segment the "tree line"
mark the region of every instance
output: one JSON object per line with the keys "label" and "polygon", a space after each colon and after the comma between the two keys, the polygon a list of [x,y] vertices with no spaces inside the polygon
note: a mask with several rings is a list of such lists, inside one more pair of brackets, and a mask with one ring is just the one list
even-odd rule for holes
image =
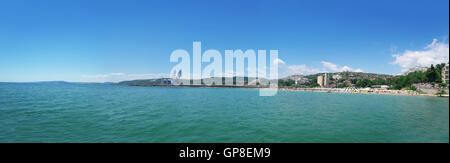
{"label": "tree line", "polygon": [[[389,78],[376,78],[375,80],[371,80],[367,78],[361,79],[349,79],[350,83],[356,87],[361,88],[370,87],[376,85],[387,85],[391,87],[391,89],[409,89],[413,90],[417,89],[412,84],[419,83],[429,83],[433,84],[438,83],[445,87],[448,85],[446,83],[442,84],[442,70],[446,64],[442,63],[442,64],[433,65],[424,72],[420,71],[412,72],[401,76]],[[279,80],[279,87],[318,87],[317,79],[313,77],[310,80],[310,82],[300,85],[296,85],[294,80],[288,79],[290,80]],[[330,80],[330,84],[335,84],[337,88],[342,88],[349,87],[345,79],[338,80],[333,80],[335,81]]]}

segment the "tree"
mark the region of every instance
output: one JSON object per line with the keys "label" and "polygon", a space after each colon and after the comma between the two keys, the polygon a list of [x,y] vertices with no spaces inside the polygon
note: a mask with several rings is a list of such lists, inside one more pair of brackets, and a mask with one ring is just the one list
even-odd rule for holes
{"label": "tree", "polygon": [[361,81],[361,79],[357,81],[355,85],[357,87],[363,88],[366,87],[370,87],[374,84],[371,83],[373,82],[368,79],[362,79]]}
{"label": "tree", "polygon": [[425,72],[427,73],[425,73],[429,83],[434,83],[439,82],[440,84],[441,80],[439,77],[441,76],[439,72],[441,71],[437,69],[433,66],[435,65],[431,65],[431,67]]}
{"label": "tree", "polygon": [[344,83],[340,83],[336,86],[339,88],[344,88],[349,87]]}
{"label": "tree", "polygon": [[312,83],[310,83],[309,87],[314,88],[315,87],[319,87],[320,85],[316,82]]}
{"label": "tree", "polygon": [[279,81],[278,79],[278,83],[279,87],[287,87],[294,86],[295,85],[295,81],[290,79],[288,80],[284,80],[280,79]]}
{"label": "tree", "polygon": [[387,82],[385,82],[387,81],[380,78],[378,78],[371,83],[374,85],[386,85]]}

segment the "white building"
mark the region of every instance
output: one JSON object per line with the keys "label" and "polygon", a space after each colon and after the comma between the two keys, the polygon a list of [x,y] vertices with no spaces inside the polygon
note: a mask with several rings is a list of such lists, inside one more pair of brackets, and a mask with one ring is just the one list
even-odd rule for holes
{"label": "white building", "polygon": [[442,72],[442,79],[443,83],[449,83],[449,65],[448,63],[443,67]]}
{"label": "white building", "polygon": [[328,73],[325,73],[324,76],[324,84],[323,82],[324,87],[328,87],[329,85],[329,77]]}
{"label": "white building", "polygon": [[342,76],[337,74],[335,75],[334,75],[331,77],[335,80],[339,80],[342,79]]}
{"label": "white building", "polygon": [[374,85],[370,88],[377,89],[388,90],[390,87],[387,85]]}
{"label": "white building", "polygon": [[329,78],[328,73],[324,73],[323,76],[321,75],[320,74],[317,78],[317,83],[322,87],[328,87],[329,85]]}

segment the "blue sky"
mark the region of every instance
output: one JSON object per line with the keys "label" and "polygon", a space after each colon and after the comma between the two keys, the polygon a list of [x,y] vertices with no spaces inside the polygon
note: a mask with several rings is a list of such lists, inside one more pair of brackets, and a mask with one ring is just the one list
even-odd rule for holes
{"label": "blue sky", "polygon": [[[169,62],[170,53],[177,49],[185,49],[192,53],[192,41],[202,41],[202,49],[216,49],[222,52],[226,49],[252,49],[279,50],[279,57],[286,65],[287,71],[302,73],[321,71],[336,71],[347,68],[356,71],[391,74],[400,74],[403,69],[416,65],[425,65],[433,62],[420,62],[425,57],[439,61],[448,60],[449,0],[304,0],[281,1],[269,0],[179,0],[38,0],[2,0],[0,4],[0,81],[18,82],[23,81],[47,81],[54,80],[77,81],[117,81],[122,76],[131,78],[157,76],[168,73],[175,64]],[[418,52],[424,56],[412,56],[409,52]],[[395,54],[401,57],[395,59]]]}

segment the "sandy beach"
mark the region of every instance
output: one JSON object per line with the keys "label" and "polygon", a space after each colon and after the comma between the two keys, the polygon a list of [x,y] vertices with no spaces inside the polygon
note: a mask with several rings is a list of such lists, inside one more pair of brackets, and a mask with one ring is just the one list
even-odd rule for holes
{"label": "sandy beach", "polygon": [[369,90],[349,88],[279,88],[279,90],[284,91],[299,91],[314,92],[335,93],[341,93],[362,94],[369,94],[386,95],[407,96],[416,96],[435,97],[449,97],[449,95],[443,95],[423,94],[418,93],[420,92],[409,90],[385,90],[369,89]]}

